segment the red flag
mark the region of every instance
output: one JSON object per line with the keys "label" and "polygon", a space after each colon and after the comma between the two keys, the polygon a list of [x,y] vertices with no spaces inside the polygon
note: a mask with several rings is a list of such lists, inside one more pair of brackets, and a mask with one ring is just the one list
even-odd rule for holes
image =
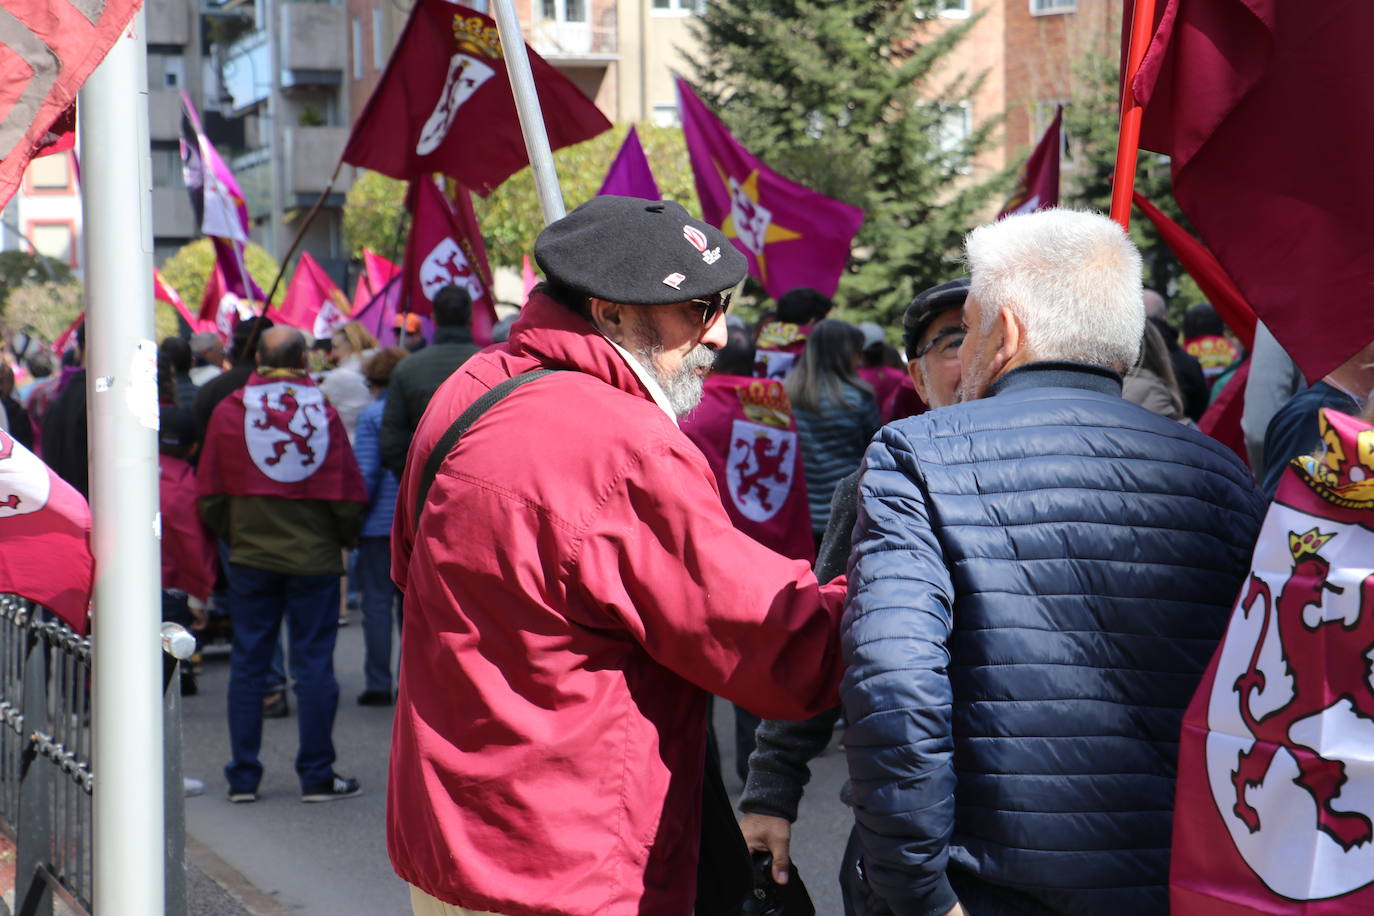
{"label": "red flag", "polygon": [[833,295],[849,257],[851,243],[862,222],[861,210],[827,197],[778,175],[737,141],[682,79],[676,78],[683,128],[704,220],[718,227],[750,261],[750,271],[773,299],[798,286],[809,286],[828,296]]}
{"label": "red flag", "polygon": [[[494,20],[471,9],[441,0],[417,0],[378,85],[357,119],[342,156],[344,161],[403,180],[414,180],[425,174],[442,171],[483,196],[529,163],[497,30]],[[610,128],[610,122],[575,85],[526,46],[551,148],[555,150],[586,140]]]}
{"label": "red flag", "polygon": [[19,186],[24,171],[34,154],[46,147],[53,153],[70,125],[60,121],[74,106],[79,88],[112,47],[140,5],[140,0],[108,0],[100,4],[78,4],[48,0],[0,0],[0,128],[0,209],[6,205]]}
{"label": "red flag", "polygon": [[724,506],[735,526],[759,542],[784,555],[809,562],[815,560],[805,479],[799,452],[800,445],[790,403],[780,381],[714,374],[706,378],[702,403],[681,422],[682,430],[701,450],[716,477]]}
{"label": "red flag", "polygon": [[359,311],[370,303],[385,288],[392,277],[400,273],[400,268],[392,262],[364,247],[363,252],[363,271],[360,273],[351,305],[351,313],[356,316]]}
{"label": "red flag", "polygon": [[430,178],[423,178],[412,184],[410,198],[414,202],[411,234],[406,248],[404,306],[412,313],[431,315],[433,298],[443,286],[451,284],[466,288],[473,301],[473,340],[484,345],[490,342],[491,327],[496,322],[490,271],[484,245],[467,192],[460,187],[456,201],[450,201]]}
{"label": "red flag", "polygon": [[217,259],[206,286],[199,313],[200,321],[213,324],[213,329],[227,340],[238,323],[253,316],[252,307],[247,301],[229,290],[221,264]]}
{"label": "red flag", "polygon": [[85,312],[81,311],[73,320],[54,342],[52,348],[53,352],[60,354],[66,351],[76,331],[85,322]]}
{"label": "red flag", "polygon": [[198,494],[202,496],[224,493],[229,495],[367,502],[367,493],[342,420],[306,374],[286,379],[268,379],[253,373],[245,385],[221,402],[212,414],[198,468]]}
{"label": "red flag", "polygon": [[1374,206],[1374,120],[1364,116],[1366,88],[1374,84],[1374,56],[1366,46],[1374,28],[1374,5],[1364,0],[1219,0],[1166,0],[1153,39],[1133,87],[1145,107],[1141,145],[1170,155],[1175,197],[1195,228],[1257,313],[1311,380],[1321,377],[1374,339],[1374,310],[1368,306],[1374,282],[1374,245],[1369,244],[1368,220]]}
{"label": "red flag", "polygon": [[317,339],[333,337],[333,332],[348,322],[352,311],[351,306],[326,272],[308,252],[302,252],[281,305],[273,318],[287,325],[307,330]]}
{"label": "red flag", "polygon": [[1028,159],[1019,177],[1016,191],[999,216],[1033,212],[1040,209],[1056,207],[1059,201],[1061,133],[1063,106],[1059,105],[1054,117]]}
{"label": "red flag", "polygon": [[159,489],[162,532],[161,536],[162,586],[167,589],[179,589],[203,601],[209,597],[216,580],[218,564],[213,538],[200,518],[197,506],[197,489],[195,471],[187,461],[170,455],[159,455]]}
{"label": "red flag", "polygon": [[0,592],[17,594],[51,609],[79,634],[86,632],[94,563],[89,544],[91,523],[89,507],[78,491],[51,471],[39,458],[0,429],[0,543]]}
{"label": "red flag", "polygon": [[1171,913],[1180,916],[1307,914],[1329,916],[1374,913],[1374,696],[1368,655],[1374,648],[1374,531],[1371,527],[1374,430],[1356,418],[1322,410],[1319,420],[1326,453],[1298,460],[1286,470],[1255,545],[1250,574],[1240,592],[1225,635],[1185,715],[1180,744],[1171,861]]}
{"label": "red flag", "polygon": [[1248,349],[1253,346],[1256,318],[1255,314],[1224,268],[1206,248],[1138,192],[1133,193],[1134,203],[1159,231],[1161,237],[1225,322]]}
{"label": "red flag", "polygon": [[216,330],[213,321],[205,321],[191,314],[184,302],[176,291],[168,286],[158,270],[154,269],[153,275],[154,285],[154,298],[172,306],[191,329],[193,333]]}

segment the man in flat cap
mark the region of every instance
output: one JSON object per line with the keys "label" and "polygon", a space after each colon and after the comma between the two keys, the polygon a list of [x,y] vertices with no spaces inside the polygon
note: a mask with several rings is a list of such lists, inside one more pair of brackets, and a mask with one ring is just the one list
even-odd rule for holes
{"label": "man in flat cap", "polygon": [[[805,562],[787,559],[738,532],[725,514],[709,464],[676,424],[698,401],[715,350],[725,342],[728,292],[744,275],[747,261],[719,232],[675,204],[603,195],[547,227],[536,242],[535,256],[548,281],[533,292],[506,342],[469,359],[440,387],[419,426],[401,485],[393,537],[393,576],[404,593],[405,629],[390,770],[387,846],[396,871],[411,884],[415,913],[686,915],[694,908],[708,692],[772,718],[803,718],[835,704],[840,671],[836,633],[844,585],[818,583]],[[538,369],[559,370],[516,388],[472,421],[474,403],[516,376]],[[451,449],[445,434],[455,420],[471,422]],[[425,472],[436,449],[443,457],[431,479]]]}

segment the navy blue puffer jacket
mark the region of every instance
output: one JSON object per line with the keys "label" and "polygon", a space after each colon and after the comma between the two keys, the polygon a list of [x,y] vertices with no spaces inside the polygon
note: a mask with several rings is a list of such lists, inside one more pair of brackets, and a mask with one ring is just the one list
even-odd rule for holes
{"label": "navy blue puffer jacket", "polygon": [[864,872],[872,888],[898,914],[943,914],[959,895],[972,913],[1165,914],[1176,755],[1181,717],[1220,636],[1248,563],[1265,505],[1244,465],[1216,441],[1121,399],[1119,377],[1106,370],[1070,363],[1035,363],[1003,375],[985,398],[894,423],[882,429],[866,454],[842,639],[848,668],[841,692],[849,727],[846,742]]}

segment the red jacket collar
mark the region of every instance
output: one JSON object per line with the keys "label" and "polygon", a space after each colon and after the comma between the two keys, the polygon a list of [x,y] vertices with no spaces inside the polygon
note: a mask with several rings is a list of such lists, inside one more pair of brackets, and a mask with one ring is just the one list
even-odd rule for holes
{"label": "red jacket collar", "polygon": [[621,355],[603,335],[587,320],[542,293],[537,293],[531,296],[511,330],[508,351],[513,355],[533,360],[544,366],[574,369],[593,376],[623,391],[650,400],[652,396]]}

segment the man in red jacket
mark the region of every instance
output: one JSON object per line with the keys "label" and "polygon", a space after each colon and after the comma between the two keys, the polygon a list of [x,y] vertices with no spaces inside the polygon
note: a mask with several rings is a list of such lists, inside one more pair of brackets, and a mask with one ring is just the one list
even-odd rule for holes
{"label": "man in red jacket", "polygon": [[[534,291],[509,339],[464,363],[438,390],[418,429],[401,486],[393,538],[393,573],[405,600],[401,677],[390,767],[387,841],[394,868],[411,886],[416,914],[483,911],[503,916],[689,914],[695,894],[708,692],[770,717],[801,719],[835,703],[840,670],[836,632],[844,584],[819,585],[805,561],[788,559],[760,545],[731,525],[706,459],[676,425],[698,400],[713,351],[724,343],[729,289],[743,277],[747,263],[717,229],[691,217],[676,203],[600,196],[544,230],[534,253],[549,282]],[[564,369],[520,387],[475,421],[442,463],[417,514],[425,462],[450,424],[479,397],[513,376],[538,368]]]}

